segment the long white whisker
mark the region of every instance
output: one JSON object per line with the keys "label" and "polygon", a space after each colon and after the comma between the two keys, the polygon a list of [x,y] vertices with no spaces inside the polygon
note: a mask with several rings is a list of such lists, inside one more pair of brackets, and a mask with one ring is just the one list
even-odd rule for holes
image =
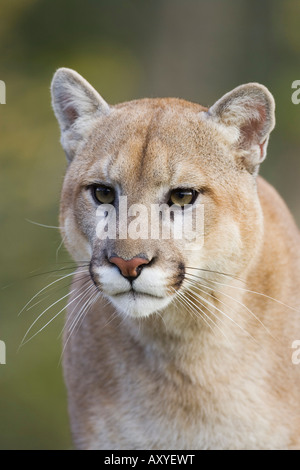
{"label": "long white whisker", "polygon": [[229,277],[232,279],[234,279],[238,280],[242,282],[245,282],[245,280],[235,275],[218,271],[202,268],[193,267],[189,266],[187,266],[186,269],[193,269],[202,272],[207,272],[212,274],[216,274],[224,276]]}
{"label": "long white whisker", "polygon": [[28,222],[34,225],[40,226],[46,228],[58,229],[58,230],[62,227],[56,226],[52,226],[43,224],[33,221],[29,219],[24,219]]}
{"label": "long white whisker", "polygon": [[[115,310],[113,314],[114,315],[111,315],[110,319],[105,323],[104,328],[110,324],[110,323],[114,321],[114,319],[119,317],[119,316],[116,310]],[[110,304],[111,303],[108,299],[105,304],[104,307]]]}
{"label": "long white whisker", "polygon": [[[27,312],[51,296],[51,295],[52,294],[48,293],[46,295],[39,300],[33,304],[27,307],[26,309],[26,313]],[[56,292],[65,288],[67,286],[60,287],[62,288],[57,289],[57,287],[55,286],[51,288],[50,289],[50,285],[49,288],[49,292],[53,291],[54,290],[56,289]]]}
{"label": "long white whisker", "polygon": [[59,251],[63,245],[64,243],[65,237],[66,236],[62,237],[62,239],[57,249],[56,250],[56,256],[55,258],[57,263]]}
{"label": "long white whisker", "polygon": [[[266,294],[259,292],[253,291],[242,287],[236,286],[230,284],[222,283],[218,281],[213,280],[209,280],[209,282],[212,282],[219,285],[226,286],[246,292],[261,296],[262,296],[279,304],[285,307],[295,311],[298,313],[300,313],[299,309],[296,309],[296,308],[286,304],[283,302]],[[189,275],[205,280],[203,277],[195,275],[189,273]]]}
{"label": "long white whisker", "polygon": [[[213,322],[206,313],[202,311],[202,309],[197,306],[189,299],[185,298],[183,294],[179,291],[177,291],[178,300],[180,301],[181,305],[185,306],[187,309],[189,313],[194,313],[196,317],[197,318],[201,318],[212,331],[213,331],[212,327],[209,323],[207,319],[207,317],[211,321]],[[203,318],[202,314],[206,315]]]}
{"label": "long white whisker", "polygon": [[[29,341],[30,340],[25,341],[25,340],[28,335],[28,334],[36,323],[41,317],[45,313],[51,308],[58,303],[63,300],[76,290],[74,289],[70,292],[72,293],[68,293],[53,303],[48,307],[36,318],[27,331],[22,340],[20,346],[21,347]],[[30,339],[37,334],[40,330],[35,334],[34,334]],[[44,328],[43,326],[42,330]]]}
{"label": "long white whisker", "polygon": [[[212,318],[211,318],[200,308],[191,300],[186,298],[181,292],[177,292],[181,297],[182,300],[191,306],[191,303],[194,307],[193,309],[196,314],[199,314],[199,309],[200,311],[201,313],[205,315],[205,317],[209,319],[213,324],[229,342],[230,342],[229,338],[227,336],[222,330],[214,321]],[[212,315],[218,318],[221,323],[223,323],[222,319],[217,317],[217,315],[210,309],[202,303],[197,299],[197,301],[202,307],[207,309]],[[210,326],[208,322],[201,314],[201,317],[210,328],[212,329],[211,324]],[[193,296],[194,292],[189,289],[188,288],[189,294]]]}
{"label": "long white whisker", "polygon": [[[93,285],[86,285],[87,282],[88,284],[91,280],[89,277],[85,282],[83,286],[78,290],[78,293],[81,292],[81,297],[78,303],[87,295],[92,286]],[[60,333],[58,337],[59,338],[62,336],[63,332],[68,325],[68,320],[67,320]],[[75,304],[69,317],[69,319],[72,315],[77,306],[77,304]],[[75,321],[74,319],[73,321]]]}
{"label": "long white whisker", "polygon": [[27,308],[26,311],[29,311],[30,310],[42,302],[46,299],[50,297],[51,294],[48,294],[41,299],[36,302]]}
{"label": "long white whisker", "polygon": [[[73,334],[78,323],[80,322],[79,326],[78,330],[79,329],[81,324],[85,317],[88,311],[91,307],[94,304],[101,294],[99,291],[96,291],[93,297],[89,297],[89,298],[81,308],[79,312],[76,316],[72,323],[72,327],[68,328],[69,332],[68,336],[65,341],[63,349],[61,354],[59,363],[61,363],[62,358],[67,345],[70,339],[72,334]],[[88,288],[94,287],[96,287],[93,285]],[[86,291],[85,296],[87,293]]]}
{"label": "long white whisker", "polygon": [[[199,298],[207,304],[214,308],[218,311],[234,324],[236,326],[245,334],[251,338],[256,342],[257,342],[248,332],[237,323],[228,315],[216,306],[212,304],[209,300],[205,299],[204,297],[197,293],[194,293],[197,298]],[[205,294],[207,294],[206,291]]]}
{"label": "long white whisker", "polygon": [[73,327],[72,326],[72,331],[70,331],[70,336],[74,332],[77,326],[78,326],[78,331],[87,314],[92,305],[96,302],[101,294],[99,291],[95,291],[93,296],[88,299],[85,303],[79,314]]}
{"label": "long white whisker", "polygon": [[[214,291],[234,301],[249,312],[251,316],[253,316],[257,322],[259,322],[266,331],[272,338],[276,340],[276,339],[272,334],[270,331],[256,315],[244,304],[237,299],[233,297],[218,289],[214,288]],[[192,282],[196,289],[202,292],[207,293],[211,296],[214,297],[211,293],[204,291],[198,287],[199,285],[204,288],[209,290],[212,289],[208,286],[199,282],[197,279],[197,281],[189,279],[187,281]],[[219,299],[217,300],[225,306],[225,307],[230,308],[233,312],[233,309],[227,305],[222,301]]]}
{"label": "long white whisker", "polygon": [[64,310],[78,298],[81,294],[81,293],[74,298],[53,317],[41,328],[33,335],[27,340],[25,341],[26,338],[33,327],[42,316],[55,305],[64,299],[69,296],[74,292],[77,290],[73,288],[73,290],[53,303],[49,306],[36,318],[27,331],[22,340],[19,348],[26,344],[29,341],[39,333],[47,326]]}
{"label": "long white whisker", "polygon": [[[48,288],[52,286],[54,284],[66,278],[74,275],[76,271],[69,273],[54,281],[50,283],[46,286],[44,287],[31,298],[25,305],[18,314],[18,316],[22,314],[22,313],[33,300],[44,291]],[[85,271],[80,271],[77,273],[83,273],[83,272],[87,273],[86,269]]]}
{"label": "long white whisker", "polygon": [[[81,308],[79,311],[72,320],[71,324],[66,326],[68,326],[68,331],[72,331],[74,327],[74,324],[76,327],[76,324],[81,312],[89,301],[90,300],[90,296]],[[79,301],[78,304],[75,305],[70,315],[70,317],[71,317],[74,311],[78,306],[79,303],[85,299],[90,293],[90,292],[95,286],[96,285],[92,284],[88,286],[87,286],[86,290],[82,294],[82,296]]]}

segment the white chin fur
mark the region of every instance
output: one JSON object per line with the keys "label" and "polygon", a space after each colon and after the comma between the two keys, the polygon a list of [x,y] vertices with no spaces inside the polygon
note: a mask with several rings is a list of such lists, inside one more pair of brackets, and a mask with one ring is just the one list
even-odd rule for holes
{"label": "white chin fur", "polygon": [[159,298],[153,297],[149,295],[131,291],[117,296],[107,296],[108,298],[120,314],[137,318],[145,317],[151,314],[159,311],[166,307],[170,303],[171,299],[170,297]]}

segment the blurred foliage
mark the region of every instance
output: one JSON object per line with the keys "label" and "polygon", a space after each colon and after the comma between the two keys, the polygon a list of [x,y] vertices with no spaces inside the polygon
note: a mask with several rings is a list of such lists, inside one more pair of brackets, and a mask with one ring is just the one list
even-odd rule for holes
{"label": "blurred foliage", "polygon": [[[298,24],[300,5],[296,0],[281,1],[277,0],[158,0],[85,0],[1,0],[0,33],[0,79],[5,81],[7,90],[6,105],[1,105],[0,133],[1,139],[0,154],[1,162],[0,183],[2,192],[0,212],[1,230],[1,297],[0,338],[7,343],[7,365],[0,365],[0,449],[50,449],[71,447],[65,391],[60,364],[61,344],[60,332],[63,326],[63,312],[19,350],[19,346],[27,330],[45,309],[67,293],[68,278],[53,285],[49,292],[44,290],[18,317],[19,312],[38,291],[68,271],[57,271],[70,260],[61,244],[58,230],[32,224],[28,220],[51,226],[57,226],[59,195],[66,162],[59,144],[59,131],[50,105],[49,86],[54,71],[61,66],[74,68],[96,87],[110,103],[146,96],[177,96],[208,105],[238,84],[255,81],[265,84],[275,96],[277,107],[277,127],[271,138],[267,159],[260,171],[282,194],[299,222],[300,217],[298,176],[300,168],[299,147],[300,107],[291,103],[291,83],[299,77],[299,58],[300,30]],[[43,314],[29,332],[33,335],[61,310],[65,303],[63,299]]]}

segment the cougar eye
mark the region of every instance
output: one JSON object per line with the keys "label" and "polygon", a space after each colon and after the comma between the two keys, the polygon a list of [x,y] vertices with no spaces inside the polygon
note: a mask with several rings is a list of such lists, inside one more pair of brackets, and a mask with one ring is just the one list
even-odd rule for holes
{"label": "cougar eye", "polygon": [[196,191],[191,189],[178,188],[171,191],[169,202],[169,205],[175,204],[184,207],[184,205],[189,204],[193,204],[198,194]]}
{"label": "cougar eye", "polygon": [[115,197],[115,193],[114,189],[103,185],[98,185],[96,186],[92,186],[92,191],[94,198],[95,199],[97,203],[106,204],[112,204],[114,201]]}

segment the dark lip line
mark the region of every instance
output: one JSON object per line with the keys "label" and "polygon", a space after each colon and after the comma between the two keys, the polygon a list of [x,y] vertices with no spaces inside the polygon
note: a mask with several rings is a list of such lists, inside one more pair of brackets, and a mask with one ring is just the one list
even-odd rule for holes
{"label": "dark lip line", "polygon": [[100,293],[104,294],[110,297],[117,297],[123,295],[129,294],[131,293],[135,295],[136,296],[137,295],[146,296],[158,299],[163,299],[166,297],[162,296],[158,296],[143,292],[140,292],[135,290],[131,288],[129,291],[121,292],[114,294],[109,294],[105,292],[104,292],[100,289],[98,284],[94,281],[92,274],[91,277],[94,284]]}
{"label": "dark lip line", "polygon": [[128,290],[130,291],[121,292],[116,294],[110,295],[112,294],[106,294],[109,295],[111,297],[117,297],[123,295],[130,294],[134,294],[134,296],[138,295],[151,297],[154,298],[158,299],[162,299],[166,298],[162,296],[158,296],[143,292],[140,292],[133,289]]}

